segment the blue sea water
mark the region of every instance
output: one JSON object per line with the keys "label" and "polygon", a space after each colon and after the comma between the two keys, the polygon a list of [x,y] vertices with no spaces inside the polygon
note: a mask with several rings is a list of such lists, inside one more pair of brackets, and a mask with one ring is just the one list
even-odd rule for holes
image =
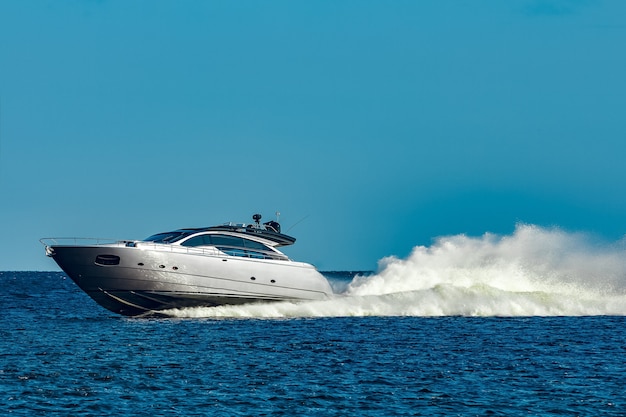
{"label": "blue sea water", "polygon": [[626,337],[624,316],[521,317],[419,316],[314,316],[261,318],[249,317],[138,319],[119,317],[99,307],[61,272],[2,272],[0,300],[0,415],[136,415],[227,416],[290,415],[369,416],[600,415],[626,415]]}
{"label": "blue sea water", "polygon": [[98,306],[61,272],[0,272],[0,415],[60,415],[299,416],[551,416],[626,415],[626,253],[623,242],[605,244],[587,236],[522,225],[511,236],[454,236],[437,239],[430,247],[416,247],[406,259],[384,258],[372,274],[326,273],[337,295],[326,301],[169,310],[169,318],[135,319],[118,316]]}

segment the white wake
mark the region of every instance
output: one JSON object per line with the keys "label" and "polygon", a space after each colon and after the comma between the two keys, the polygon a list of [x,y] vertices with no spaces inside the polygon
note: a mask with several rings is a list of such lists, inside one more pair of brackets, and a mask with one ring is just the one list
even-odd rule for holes
{"label": "white wake", "polygon": [[459,235],[438,238],[431,246],[416,246],[406,260],[388,256],[380,261],[377,273],[369,276],[356,276],[344,292],[329,300],[298,303],[289,302],[172,310],[167,313],[176,317],[243,317],[250,318],[368,316],[570,316],[593,315],[626,315],[626,246],[624,241],[608,243],[599,241],[584,233],[569,233],[557,228],[545,228],[529,225],[518,225],[512,235],[501,236],[488,233],[478,238]]}

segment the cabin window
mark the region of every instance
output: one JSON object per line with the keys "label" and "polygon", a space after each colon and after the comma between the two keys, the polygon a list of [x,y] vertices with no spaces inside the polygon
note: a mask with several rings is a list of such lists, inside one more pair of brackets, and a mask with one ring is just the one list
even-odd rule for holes
{"label": "cabin window", "polygon": [[110,266],[119,265],[120,261],[120,257],[115,255],[110,255],[104,254],[102,255],[97,255],[95,262],[97,265],[106,266]]}
{"label": "cabin window", "polygon": [[244,248],[244,241],[242,238],[238,237],[223,235],[207,234],[195,236],[181,243],[182,246],[196,247],[199,246],[215,246],[219,248]]}
{"label": "cabin window", "polygon": [[246,239],[244,241],[244,246],[248,249],[258,250],[265,251],[272,251],[268,247],[263,244],[262,243]]}
{"label": "cabin window", "polygon": [[212,244],[215,246],[221,246],[236,247],[243,248],[244,246],[242,238],[233,236],[221,235],[212,235],[211,238]]}
{"label": "cabin window", "polygon": [[244,248],[244,239],[238,237],[223,235],[207,234],[195,236],[181,243],[182,246],[196,247],[199,246],[214,246],[218,247],[239,248]]}
{"label": "cabin window", "polygon": [[209,246],[213,246],[225,253],[231,256],[246,257],[258,259],[286,259],[286,257],[277,253],[271,248],[259,242],[234,236],[217,234],[204,234],[192,237],[180,243],[183,246],[192,247]]}
{"label": "cabin window", "polygon": [[[210,239],[204,239],[209,236],[203,235],[199,235],[201,236],[196,236],[189,239],[181,243],[182,246],[185,246],[192,247],[210,245],[211,243],[210,244]],[[207,244],[206,240],[209,240]]]}
{"label": "cabin window", "polygon": [[163,243],[171,243],[179,240],[189,235],[189,232],[177,231],[173,231],[175,232],[160,233],[149,237],[143,240],[146,242]]}

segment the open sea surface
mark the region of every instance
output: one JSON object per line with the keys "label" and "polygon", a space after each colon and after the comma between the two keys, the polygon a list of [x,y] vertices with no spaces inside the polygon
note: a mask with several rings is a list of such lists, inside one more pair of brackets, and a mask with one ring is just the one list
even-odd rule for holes
{"label": "open sea surface", "polygon": [[61,272],[0,272],[0,415],[63,415],[298,416],[569,416],[626,415],[626,264],[623,247],[596,244],[586,237],[522,226],[512,236],[450,237],[437,241],[430,247],[417,247],[407,259],[383,258],[376,273],[357,275],[345,272],[326,273],[339,296],[322,302],[265,304],[170,311],[171,318],[134,319],[117,316],[98,306]]}

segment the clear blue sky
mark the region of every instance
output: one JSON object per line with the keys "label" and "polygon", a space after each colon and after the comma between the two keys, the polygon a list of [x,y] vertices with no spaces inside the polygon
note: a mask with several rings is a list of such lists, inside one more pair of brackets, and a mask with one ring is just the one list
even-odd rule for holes
{"label": "clear blue sky", "polygon": [[182,227],[211,225],[228,221],[247,221],[258,211],[268,220],[279,209],[282,223],[299,241],[286,254],[324,270],[374,269],[378,260],[387,255],[406,256],[415,245],[428,245],[435,236],[453,234],[512,233],[517,221],[593,233],[615,241],[626,234],[626,2],[620,0],[352,1],[52,1],[3,1],[0,6],[0,270],[55,270],[57,265],[45,256],[39,237],[72,236],[141,239],[155,232]]}

